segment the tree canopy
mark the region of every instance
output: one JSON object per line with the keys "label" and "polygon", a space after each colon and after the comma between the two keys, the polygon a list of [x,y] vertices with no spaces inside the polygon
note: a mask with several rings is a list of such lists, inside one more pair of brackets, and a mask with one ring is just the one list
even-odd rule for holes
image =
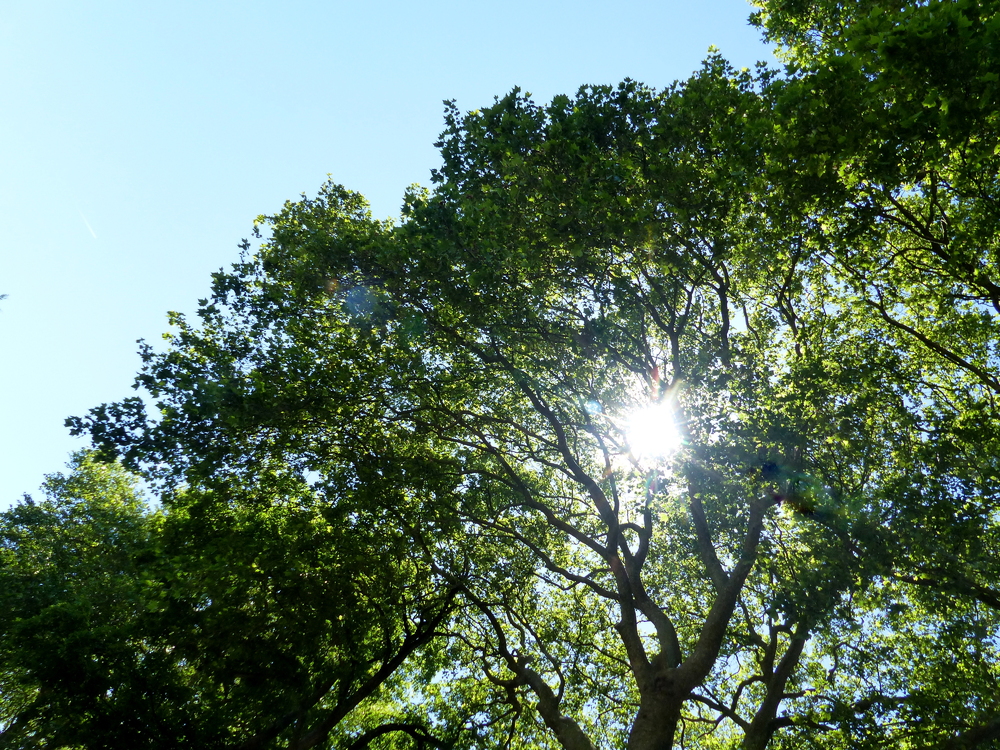
{"label": "tree canopy", "polygon": [[[518,90],[473,113],[448,107],[432,189],[410,188],[399,222],[374,220],[361,196],[333,182],[255,224],[262,245],[215,279],[195,323],[177,315],[165,350],[145,346],[137,384],[148,393],[68,421],[96,445],[47,485],[47,501],[20,505],[0,518],[3,650],[0,745],[23,747],[404,748],[1000,748],[1000,227],[997,3],[968,0],[897,3],[762,0],[754,20],[782,52],[785,70],[735,70],[715,54],[688,80],[659,91],[634,82],[589,87],[541,106]],[[128,471],[140,473],[161,498],[155,512],[138,503]]]}

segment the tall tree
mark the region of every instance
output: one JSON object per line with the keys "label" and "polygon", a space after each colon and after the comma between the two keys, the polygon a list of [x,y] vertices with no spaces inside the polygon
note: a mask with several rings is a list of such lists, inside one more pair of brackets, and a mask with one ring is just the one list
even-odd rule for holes
{"label": "tall tree", "polygon": [[275,486],[243,488],[238,497],[189,488],[170,499],[169,511],[149,512],[135,489],[136,477],[82,454],[75,458],[69,476],[53,475],[46,481],[44,502],[27,501],[0,515],[0,664],[0,747],[172,748],[183,747],[241,748],[325,746],[332,733],[347,738],[386,729],[430,737],[427,719],[385,702],[401,689],[397,673],[406,660],[434,663],[427,646],[452,606],[454,590],[429,585],[427,567],[406,558],[407,532],[385,515],[364,491],[342,490],[341,502],[320,505],[300,483],[272,475]]}
{"label": "tall tree", "polygon": [[[158,402],[158,414],[147,420],[138,400],[102,408],[74,425],[164,485],[169,513],[288,512],[309,508],[334,529],[309,545],[344,544],[359,567],[413,565],[424,596],[459,597],[457,606],[434,624],[436,655],[397,673],[399,685],[382,694],[404,720],[377,723],[375,702],[357,703],[358,728],[322,736],[343,746],[446,738],[456,746],[594,748],[991,747],[1000,739],[997,411],[997,119],[989,103],[996,84],[996,3],[765,3],[758,19],[790,60],[786,73],[735,71],[715,55],[688,81],[658,92],[634,83],[588,88],[540,107],[517,91],[474,113],[448,109],[433,191],[411,190],[399,226],[372,221],[361,197],[333,184],[260,222],[269,233],[259,252],[216,280],[197,326],[177,318],[178,333],[164,354],[147,349],[140,382]],[[266,735],[260,742],[304,748],[303,734]],[[295,588],[294,601],[316,606],[320,591]],[[375,578],[369,591],[395,591],[396,579]],[[380,599],[388,613],[408,605],[390,597]],[[306,629],[296,654],[319,641]]]}

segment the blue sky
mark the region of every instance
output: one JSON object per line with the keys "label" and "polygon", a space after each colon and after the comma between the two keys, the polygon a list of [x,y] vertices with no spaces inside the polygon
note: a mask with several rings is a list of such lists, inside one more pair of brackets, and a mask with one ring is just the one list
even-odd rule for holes
{"label": "blue sky", "polygon": [[742,0],[630,2],[453,1],[286,2],[64,2],[6,0],[0,15],[0,293],[9,295],[0,304],[0,508],[37,489],[46,473],[61,470],[70,452],[87,444],[68,435],[62,420],[99,404],[133,395],[130,385],[139,366],[136,339],[159,342],[169,309],[190,313],[207,293],[211,272],[234,262],[255,217],[320,186],[327,175],[368,197],[378,217],[396,216],[405,186],[429,183],[429,171],[439,164],[433,144],[442,127],[442,100],[455,98],[463,111],[479,108],[518,85],[542,102],[586,84],[617,83],[627,76],[658,88],[691,74],[714,44],[738,68],[774,58],[747,21],[751,8]]}

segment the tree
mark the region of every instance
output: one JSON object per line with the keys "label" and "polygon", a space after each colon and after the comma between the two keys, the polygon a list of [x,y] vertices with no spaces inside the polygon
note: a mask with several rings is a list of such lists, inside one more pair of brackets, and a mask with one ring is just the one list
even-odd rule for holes
{"label": "tree", "polygon": [[135,562],[149,550],[148,523],[133,479],[114,467],[97,464],[81,453],[74,458],[74,474],[49,476],[44,489],[50,498],[40,504],[29,500],[3,513],[0,530],[0,575],[3,681],[0,715],[4,745],[30,747],[34,735],[65,736],[87,722],[95,704],[119,688],[113,676],[130,657],[123,633],[135,612],[138,579]]}
{"label": "tree", "polygon": [[[359,703],[360,729],[330,743],[451,742],[455,747],[697,748],[995,747],[1000,740],[998,515],[997,202],[996,35],[1000,26],[995,3],[764,3],[758,21],[788,56],[787,71],[735,71],[715,55],[688,81],[658,92],[629,81],[617,87],[590,87],[541,107],[517,91],[465,116],[449,107],[433,191],[410,190],[399,225],[373,221],[361,197],[333,184],[260,222],[270,232],[259,253],[217,277],[198,326],[176,317],[179,331],[164,354],[147,349],[140,382],[158,402],[158,415],[148,419],[139,400],[103,407],[73,425],[163,485],[168,518],[196,497],[201,508],[333,508],[352,531],[348,547],[367,571],[412,561],[426,590],[458,595],[456,607],[434,624],[436,656],[398,670],[399,688],[381,693],[398,713],[422,717],[419,731],[395,731],[400,722],[372,723]],[[361,511],[399,536],[389,551],[349,526]],[[300,735],[288,734],[273,746],[304,747]]]}
{"label": "tree", "polygon": [[[454,597],[449,588],[429,589],[419,563],[408,564],[390,522],[374,519],[357,492],[348,508],[311,503],[291,481],[282,482],[281,503],[268,504],[266,487],[242,494],[239,504],[228,505],[223,495],[190,491],[172,499],[169,513],[148,511],[136,490],[136,478],[117,466],[99,463],[90,455],[78,454],[68,474],[48,477],[44,502],[27,501],[0,515],[2,671],[0,714],[0,747],[226,747],[250,749],[291,742],[302,748],[321,745],[334,730],[373,729],[392,722],[415,732],[424,726],[371,699],[394,688],[391,680],[402,662],[425,649]],[[395,564],[373,567],[359,563],[359,549],[391,559]],[[368,698],[367,721],[353,709]]]}

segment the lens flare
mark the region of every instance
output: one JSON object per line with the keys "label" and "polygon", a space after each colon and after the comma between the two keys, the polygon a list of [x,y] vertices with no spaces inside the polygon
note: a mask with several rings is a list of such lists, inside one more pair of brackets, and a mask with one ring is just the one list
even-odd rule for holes
{"label": "lens flare", "polygon": [[665,400],[650,405],[633,412],[625,424],[625,433],[629,448],[634,458],[638,460],[654,460],[664,458],[679,449],[682,444],[682,436],[676,423],[674,413],[669,402]]}

